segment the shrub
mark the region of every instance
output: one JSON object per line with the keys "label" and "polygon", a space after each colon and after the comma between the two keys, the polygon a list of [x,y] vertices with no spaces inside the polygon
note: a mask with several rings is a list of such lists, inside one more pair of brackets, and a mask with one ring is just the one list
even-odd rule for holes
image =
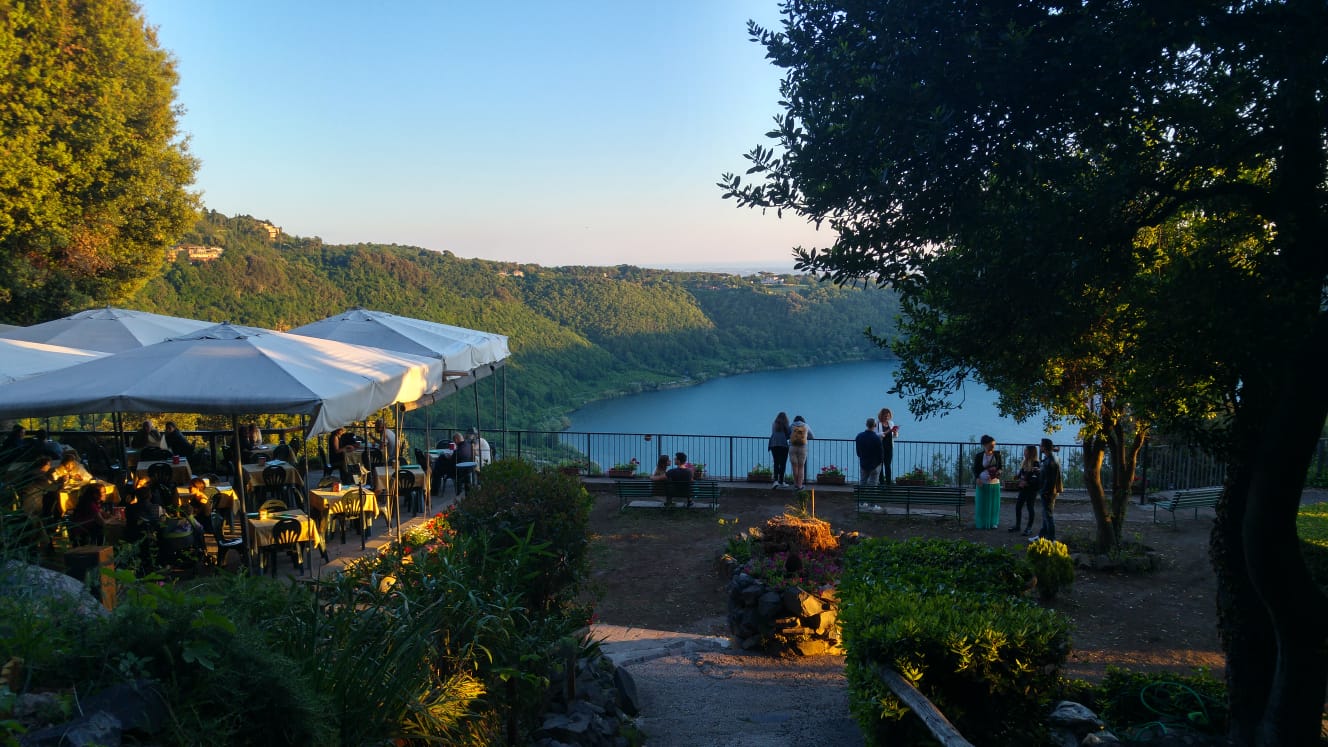
{"label": "shrub", "polygon": [[1227,730],[1226,688],[1223,682],[1202,669],[1191,675],[1166,672],[1139,673],[1116,667],[1108,667],[1105,679],[1094,689],[1092,705],[1110,728],[1120,736],[1140,740],[1191,732],[1222,736]]}
{"label": "shrub", "polygon": [[984,736],[984,745],[1018,745],[1042,743],[1047,700],[1057,683],[1057,672],[1069,650],[1069,622],[1064,616],[1013,596],[1024,588],[1019,562],[1012,553],[964,542],[935,540],[898,542],[871,540],[849,549],[839,589],[852,711],[867,735],[878,744],[916,744],[930,741],[919,719],[905,719],[908,710],[874,674],[878,665],[893,668],[927,696],[965,734]]}
{"label": "shrub", "polygon": [[1053,599],[1061,589],[1070,585],[1074,579],[1074,566],[1065,544],[1056,541],[1040,538],[1027,546],[1025,550],[1026,556],[1036,578],[1037,589],[1040,596],[1045,599]]}
{"label": "shrub", "polygon": [[550,469],[539,469],[519,459],[497,460],[484,468],[482,486],[459,499],[451,520],[461,534],[490,534],[490,548],[499,551],[522,542],[547,549],[548,557],[527,558],[531,563],[519,572],[528,578],[524,591],[527,604],[533,610],[545,610],[575,598],[587,570],[589,539],[589,513],[593,500],[578,479]]}
{"label": "shrub", "polygon": [[1303,556],[1311,574],[1320,587],[1328,589],[1328,504],[1323,502],[1301,506],[1297,519],[1297,531]]}

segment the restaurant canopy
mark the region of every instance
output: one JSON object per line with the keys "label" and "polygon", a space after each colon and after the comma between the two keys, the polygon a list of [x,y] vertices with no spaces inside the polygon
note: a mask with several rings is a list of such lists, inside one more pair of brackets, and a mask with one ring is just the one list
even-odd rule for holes
{"label": "restaurant canopy", "polygon": [[287,413],[309,415],[311,436],[365,418],[394,403],[415,401],[433,389],[440,376],[441,361],[239,325],[221,324],[151,345],[0,387],[0,416],[9,418],[101,412],[185,412],[207,414]]}
{"label": "restaurant canopy", "polygon": [[38,342],[109,353],[116,353],[137,348],[213,326],[213,322],[161,315],[147,312],[109,307],[84,311],[59,319],[24,327],[0,331],[0,336],[5,339]]}
{"label": "restaurant canopy", "polygon": [[7,384],[17,380],[83,363],[107,356],[105,353],[34,342],[0,339],[0,384]]}
{"label": "restaurant canopy", "polygon": [[293,329],[290,333],[353,344],[371,346],[398,352],[441,359],[445,378],[437,390],[418,403],[423,404],[454,391],[488,375],[504,364],[510,354],[507,336],[360,308],[355,308],[334,316]]}

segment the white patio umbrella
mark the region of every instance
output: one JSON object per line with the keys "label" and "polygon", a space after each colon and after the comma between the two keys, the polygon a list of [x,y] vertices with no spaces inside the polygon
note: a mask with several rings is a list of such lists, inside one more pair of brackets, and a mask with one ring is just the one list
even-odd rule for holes
{"label": "white patio umbrella", "polygon": [[175,317],[134,310],[108,307],[83,311],[63,318],[25,327],[0,331],[0,336],[5,339],[45,343],[108,353],[116,353],[152,344],[212,326],[214,322]]}
{"label": "white patio umbrella", "polygon": [[[0,418],[117,411],[138,412],[186,412],[232,415],[233,430],[238,430],[238,415],[250,413],[287,413],[308,415],[310,437],[345,423],[360,420],[391,404],[419,399],[440,378],[440,361],[249,327],[220,324],[183,336],[0,387]],[[245,504],[242,479],[237,482],[242,510]]]}
{"label": "white patio umbrella", "polygon": [[[357,308],[293,329],[290,333],[367,346],[438,359],[443,362],[443,377],[435,391],[411,404],[426,405],[482,378],[503,365],[510,354],[507,336],[361,308]],[[429,430],[426,418],[426,442]],[[394,472],[399,465],[393,464]]]}
{"label": "white patio umbrella", "polygon": [[510,354],[506,336],[360,308],[355,308],[334,316],[290,330],[290,333],[353,344],[371,346],[421,356],[438,358],[444,362],[444,369],[449,377],[470,375],[477,368],[503,362]]}
{"label": "white patio umbrella", "polygon": [[105,357],[106,353],[35,342],[0,339],[0,384],[7,384],[17,380]]}

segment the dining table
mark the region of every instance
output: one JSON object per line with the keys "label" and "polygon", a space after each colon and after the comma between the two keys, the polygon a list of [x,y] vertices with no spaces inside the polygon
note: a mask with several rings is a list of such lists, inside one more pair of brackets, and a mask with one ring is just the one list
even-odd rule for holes
{"label": "dining table", "polygon": [[[311,506],[326,511],[329,517],[341,515],[349,511],[353,499],[359,488],[355,486],[346,486],[342,490],[316,489],[310,491],[311,499]],[[365,490],[365,513],[377,516],[379,511],[379,504],[376,494],[370,490]]]}
{"label": "dining table", "polygon": [[149,468],[156,464],[166,464],[171,466],[173,483],[177,485],[188,484],[192,478],[191,468],[187,459],[180,457],[166,460],[143,461],[138,463],[135,469],[135,476],[140,477],[147,477]]}
{"label": "dining table", "polygon": [[248,492],[263,485],[263,472],[267,467],[276,466],[282,467],[286,473],[287,482],[303,490],[304,484],[298,471],[292,463],[279,460],[267,460],[263,463],[242,464],[242,470],[245,481],[245,487]]}
{"label": "dining table", "polygon": [[315,522],[301,509],[288,509],[283,511],[273,512],[264,516],[257,512],[245,514],[249,530],[249,540],[254,556],[263,547],[272,543],[273,529],[279,520],[288,518],[299,520],[301,527],[300,542],[312,542],[314,549],[325,550],[325,541]]}

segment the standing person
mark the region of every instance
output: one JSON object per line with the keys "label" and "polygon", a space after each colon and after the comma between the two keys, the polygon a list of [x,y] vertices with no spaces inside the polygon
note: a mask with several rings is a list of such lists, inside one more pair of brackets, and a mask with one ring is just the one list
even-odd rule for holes
{"label": "standing person", "polygon": [[791,428],[786,412],[780,411],[773,421],[767,449],[772,453],[773,462],[772,489],[785,485],[785,476],[790,447]]}
{"label": "standing person", "polygon": [[380,419],[375,422],[375,428],[377,435],[379,446],[382,452],[385,464],[390,465],[394,464],[397,451],[397,438],[393,429],[387,427],[386,422]]}
{"label": "standing person", "polygon": [[808,453],[808,441],[813,438],[812,431],[801,415],[796,415],[792,423],[790,434],[789,458],[792,465],[793,478],[795,490],[803,490],[805,476],[805,469]]}
{"label": "standing person", "polygon": [[980,440],[983,449],[974,456],[972,470],[976,483],[975,498],[975,524],[978,529],[988,529],[997,528],[999,521],[1000,491],[1000,481],[1002,466],[1002,458],[1000,452],[996,451],[996,441],[992,436],[984,434]]}
{"label": "standing person", "polygon": [[1017,496],[1014,514],[1014,525],[1007,530],[1012,533],[1019,531],[1021,527],[1021,516],[1024,506],[1027,506],[1028,519],[1027,526],[1022,530],[1026,533],[1030,532],[1035,515],[1034,503],[1039,493],[1040,479],[1039,448],[1032,445],[1027,445],[1024,450],[1024,456],[1019,468],[1018,477],[1019,490]]}
{"label": "standing person", "polygon": [[893,480],[892,473],[893,447],[894,441],[898,434],[899,429],[898,425],[894,423],[892,411],[888,408],[882,408],[878,414],[878,429],[882,437],[883,453],[879,484],[891,484]]}
{"label": "standing person", "polygon": [[878,483],[883,457],[883,437],[876,432],[877,422],[872,418],[867,418],[865,422],[865,430],[857,435],[855,439],[855,445],[860,467],[860,485],[874,485]]}
{"label": "standing person", "polygon": [[1031,542],[1039,538],[1055,541],[1055,526],[1053,513],[1056,499],[1063,491],[1063,480],[1061,467],[1054,454],[1058,449],[1049,438],[1044,438],[1040,441],[1042,458],[1040,465],[1040,492],[1043,510],[1043,521],[1039,534],[1029,538]]}

